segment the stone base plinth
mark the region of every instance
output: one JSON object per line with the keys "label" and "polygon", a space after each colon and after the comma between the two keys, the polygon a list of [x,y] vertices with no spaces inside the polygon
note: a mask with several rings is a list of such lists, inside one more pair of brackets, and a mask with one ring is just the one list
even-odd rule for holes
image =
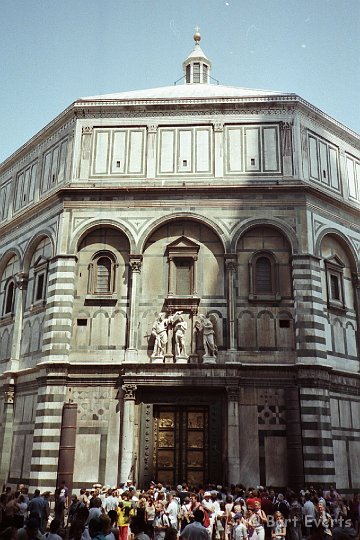
{"label": "stone base plinth", "polygon": [[151,363],[157,364],[161,364],[164,363],[164,357],[162,356],[151,356]]}
{"label": "stone base plinth", "polygon": [[216,358],[215,356],[211,356],[203,355],[202,360],[204,364],[216,364]]}
{"label": "stone base plinth", "polygon": [[187,364],[189,360],[190,359],[186,356],[176,356],[175,359],[175,363],[180,364]]}

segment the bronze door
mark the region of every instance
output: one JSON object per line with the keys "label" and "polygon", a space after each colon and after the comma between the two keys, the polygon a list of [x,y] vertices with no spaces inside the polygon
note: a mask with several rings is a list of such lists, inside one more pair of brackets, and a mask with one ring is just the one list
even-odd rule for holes
{"label": "bronze door", "polygon": [[174,406],[159,406],[154,408],[154,471],[156,480],[164,484],[175,485],[185,481],[193,485],[206,483],[208,479],[208,407]]}

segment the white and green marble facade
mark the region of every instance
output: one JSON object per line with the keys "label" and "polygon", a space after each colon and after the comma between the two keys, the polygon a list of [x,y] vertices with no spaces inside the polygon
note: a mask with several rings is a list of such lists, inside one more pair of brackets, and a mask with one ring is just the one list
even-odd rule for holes
{"label": "white and green marble facade", "polygon": [[[218,396],[212,406],[222,402],[221,463],[216,481],[298,486],[305,482],[336,485],[342,491],[360,488],[359,267],[360,263],[360,137],[296,95],[196,84],[79,99],[0,166],[0,482],[53,489],[56,482],[63,404],[70,400],[78,404],[74,480],[75,489],[97,481],[113,486],[126,474],[139,481],[151,480],[151,449],[143,441],[151,438],[151,411],[161,387],[179,403],[203,392]],[[205,364],[193,332],[187,332],[188,364],[175,364],[170,350],[165,364],[152,364],[151,328],[157,313],[169,306],[170,279],[167,246],[178,241],[198,246],[193,298],[184,313],[192,330],[196,311],[210,314],[215,327],[218,355],[215,364]],[[263,297],[253,290],[252,263],[258,253],[269,253],[274,263],[274,294]],[[112,294],[98,295],[92,288],[94,257],[102,252],[113,254]],[[342,278],[339,305],[329,302],[329,267]],[[15,287],[10,311],[5,308],[11,279]],[[44,283],[37,277],[44,271]]]}

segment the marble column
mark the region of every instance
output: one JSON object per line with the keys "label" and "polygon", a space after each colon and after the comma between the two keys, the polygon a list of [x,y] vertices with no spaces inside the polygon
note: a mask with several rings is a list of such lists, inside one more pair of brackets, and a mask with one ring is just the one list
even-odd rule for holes
{"label": "marble column", "polygon": [[121,454],[120,473],[119,482],[135,481],[135,471],[136,455],[134,446],[135,438],[135,427],[134,423],[135,405],[135,394],[137,387],[135,384],[124,384],[122,387],[124,393],[123,398],[122,431],[121,429]]}
{"label": "marble column", "polygon": [[235,304],[236,300],[235,291],[235,278],[237,266],[237,256],[235,253],[225,255],[225,261],[227,280],[227,302],[228,310],[227,314],[228,318],[228,334],[227,338],[228,344],[228,351],[236,351],[237,349],[236,345],[235,314]]}
{"label": "marble column", "polygon": [[357,326],[356,331],[356,341],[357,351],[358,357],[360,354],[360,274],[354,273],[352,277],[352,282],[354,290],[355,307],[356,317],[356,322]]}
{"label": "marble column", "polygon": [[70,402],[66,402],[63,406],[61,432],[60,436],[59,455],[57,481],[57,487],[64,481],[68,488],[70,497],[72,491],[75,455],[77,416],[77,412],[78,408],[76,403]]}
{"label": "marble column", "polygon": [[138,317],[138,303],[139,283],[143,256],[139,254],[130,254],[130,258],[129,262],[131,271],[130,296],[129,317],[129,324],[128,347],[125,356],[125,362],[136,362],[138,359],[138,352],[137,348],[138,340],[138,326],[139,322]]}
{"label": "marble column", "polygon": [[288,482],[290,486],[298,492],[304,484],[304,469],[303,462],[302,441],[301,422],[299,389],[296,385],[294,387],[286,388],[285,394],[286,412],[286,428],[287,454],[288,462],[290,465],[288,469]]}
{"label": "marble column", "polygon": [[228,412],[227,447],[228,476],[227,479],[229,485],[238,483],[240,480],[240,438],[239,415],[239,389],[236,385],[231,387],[227,387]]}
{"label": "marble column", "polygon": [[6,384],[4,384],[4,403],[1,420],[0,441],[0,485],[2,486],[7,483],[7,479],[9,474],[11,453],[13,434],[14,412],[14,395],[15,391],[14,380],[12,379]]}
{"label": "marble column", "polygon": [[26,300],[26,296],[28,281],[28,275],[24,273],[19,273],[16,275],[15,302],[15,316],[13,333],[11,350],[10,365],[9,367],[10,371],[17,371],[19,368],[19,364],[21,348],[22,331],[23,323],[23,313]]}

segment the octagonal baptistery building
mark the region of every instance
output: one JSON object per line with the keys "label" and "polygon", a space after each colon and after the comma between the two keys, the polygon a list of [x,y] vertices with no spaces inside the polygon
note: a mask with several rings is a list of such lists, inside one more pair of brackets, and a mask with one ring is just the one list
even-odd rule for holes
{"label": "octagonal baptistery building", "polygon": [[211,63],[202,50],[196,33],[194,49],[183,64],[184,84],[79,99],[0,165],[0,482],[12,485],[21,482],[45,491],[63,480],[75,490],[98,482],[112,486],[130,479],[142,487],[153,479],[173,486],[180,482],[302,487],[306,483],[326,486],[334,483],[342,493],[360,488],[359,304],[360,196],[360,159],[359,136],[295,94],[223,86],[210,83]]}

